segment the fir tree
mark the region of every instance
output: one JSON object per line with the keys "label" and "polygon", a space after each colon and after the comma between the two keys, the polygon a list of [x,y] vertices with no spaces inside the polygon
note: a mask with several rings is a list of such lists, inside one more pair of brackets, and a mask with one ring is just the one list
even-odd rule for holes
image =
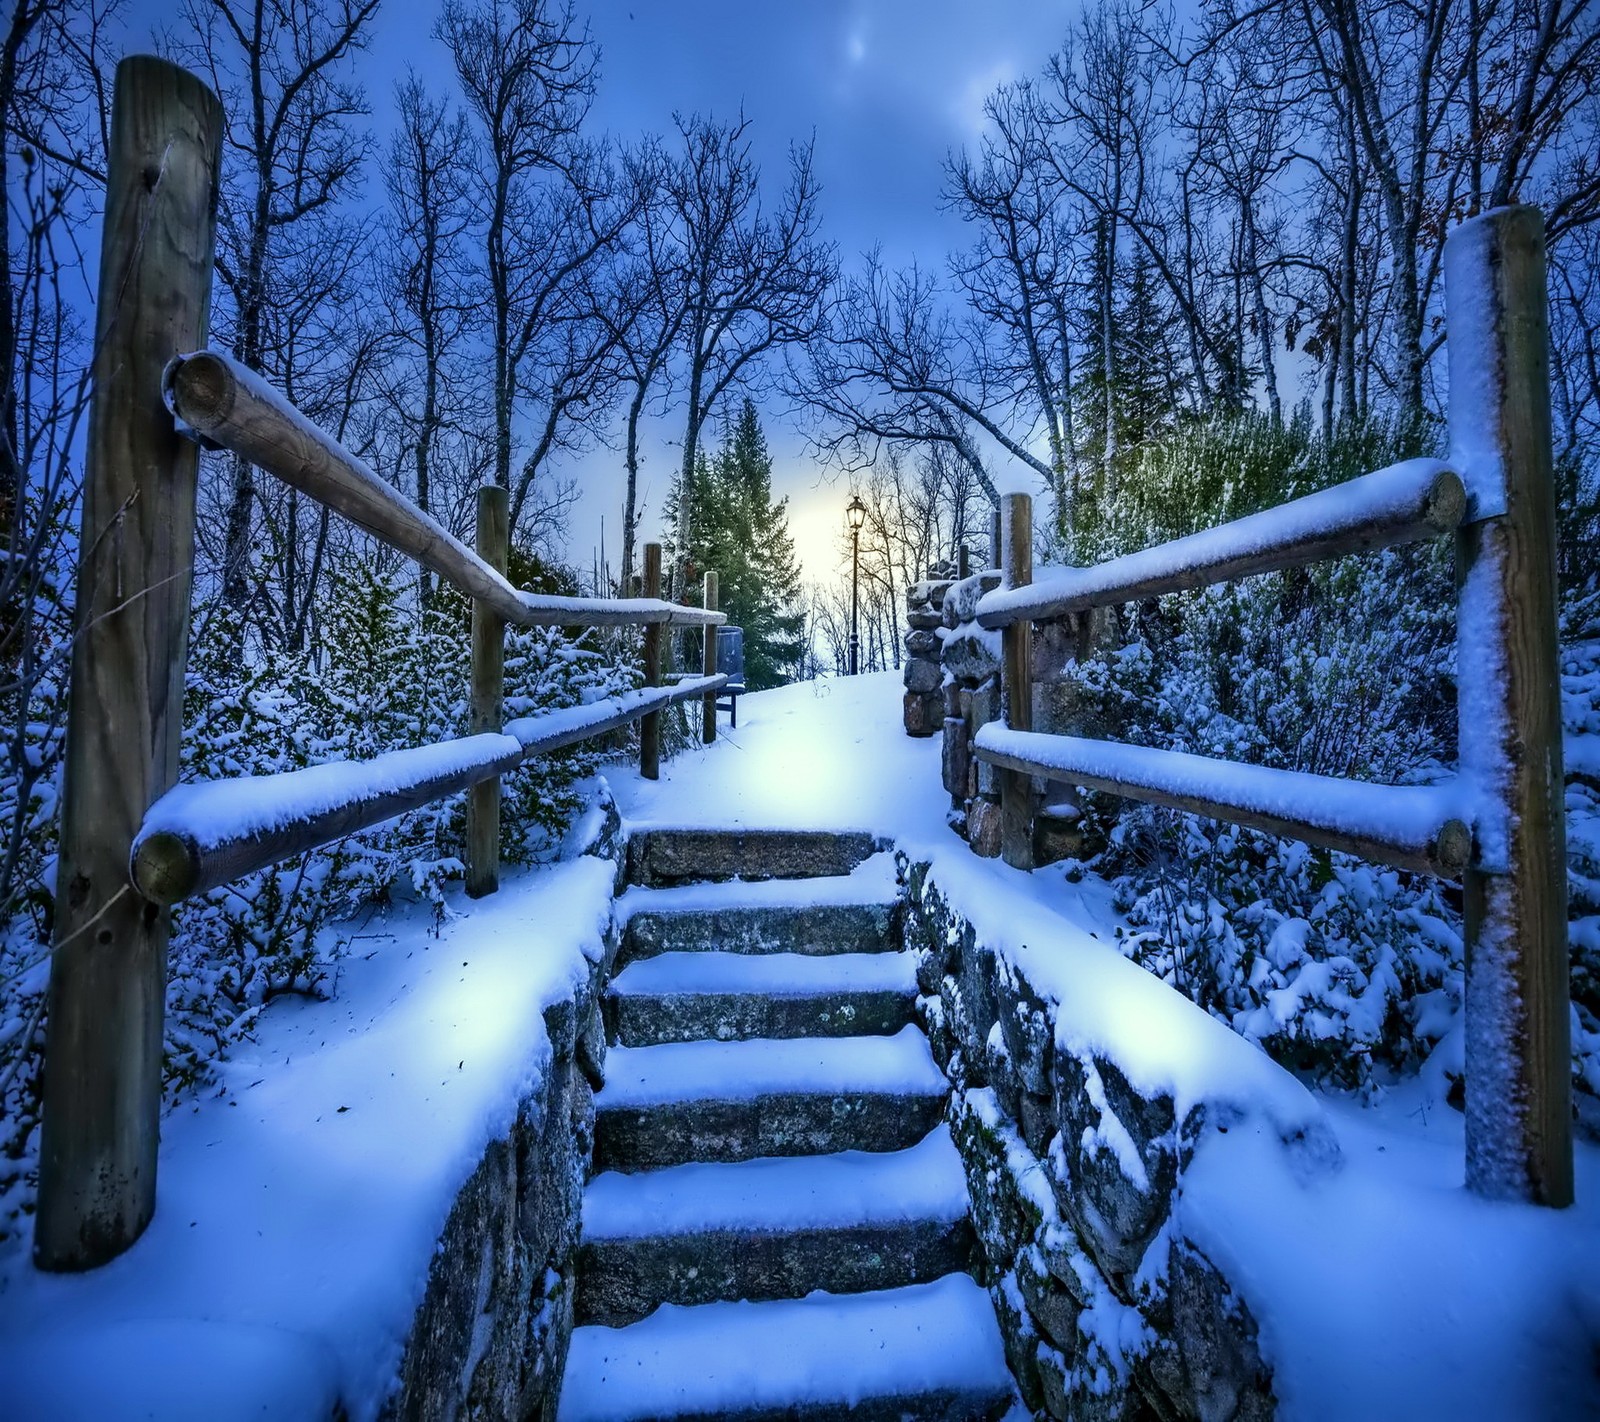
{"label": "fir tree", "polygon": [[[719,601],[731,624],[744,629],[745,684],[753,691],[779,685],[797,676],[805,651],[800,569],[787,523],[787,499],[772,500],[771,457],[754,403],[747,397],[713,459],[700,455],[690,490],[688,562],[692,571],[715,570],[719,578]],[[675,522],[675,499],[666,514]]]}

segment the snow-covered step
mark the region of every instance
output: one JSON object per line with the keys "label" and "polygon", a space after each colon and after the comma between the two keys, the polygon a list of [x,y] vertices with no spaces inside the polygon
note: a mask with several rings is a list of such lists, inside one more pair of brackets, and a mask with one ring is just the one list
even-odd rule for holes
{"label": "snow-covered step", "polygon": [[633,883],[655,887],[692,881],[784,879],[845,875],[883,847],[869,832],[856,831],[721,828],[716,827],[631,826],[629,832],[627,855],[628,878]]}
{"label": "snow-covered step", "polygon": [[816,878],[682,885],[665,889],[629,888],[617,905],[626,926],[618,962],[674,951],[714,950],[747,953],[789,952],[815,954],[881,951],[893,945],[900,891],[891,854],[877,853],[849,873]]}
{"label": "snow-covered step", "polygon": [[691,1163],[638,1174],[605,1173],[592,1180],[584,1196],[582,1240],[577,1272],[576,1310],[579,1323],[621,1324],[642,1317],[663,1303],[698,1304],[725,1299],[799,1298],[821,1288],[836,1294],[920,1283],[970,1266],[975,1248],[964,1171],[946,1125],[940,1125],[918,1144],[901,1151],[754,1159],[736,1163]]}
{"label": "snow-covered step", "polygon": [[949,1085],[932,1058],[926,1038],[913,1026],[889,1036],[679,1042],[643,1047],[613,1047],[606,1057],[606,1086],[596,1095],[595,1168],[636,1171],[693,1161],[730,1161],[762,1156],[816,1154],[850,1149],[895,1150],[909,1146],[927,1134],[940,1119]]}
{"label": "snow-covered step", "polygon": [[662,1422],[666,1419],[713,1417],[758,1422],[781,1418],[849,1419],[853,1422],[898,1422],[902,1419],[959,1422],[998,1418],[1010,1407],[1014,1396],[993,1311],[985,1291],[965,1274],[953,1274],[929,1283],[886,1291],[767,1302],[721,1302],[692,1307],[664,1306],[646,1319],[622,1328],[580,1327],[573,1332],[557,1422]]}
{"label": "snow-covered step", "polygon": [[615,1040],[631,1047],[708,1038],[717,1040],[885,1034],[895,1032],[913,1020],[916,995],[915,956],[910,953],[850,953],[816,957],[794,953],[750,954],[707,951],[666,953],[632,963],[612,981],[604,1007]]}

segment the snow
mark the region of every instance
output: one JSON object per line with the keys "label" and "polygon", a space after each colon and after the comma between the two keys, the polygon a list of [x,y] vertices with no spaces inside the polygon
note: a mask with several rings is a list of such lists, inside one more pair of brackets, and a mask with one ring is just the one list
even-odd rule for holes
{"label": "snow", "polygon": [[974,742],[977,750],[1015,757],[1060,773],[1063,779],[1082,774],[1101,781],[1158,791],[1168,796],[1219,804],[1340,835],[1390,844],[1412,854],[1423,854],[1446,820],[1461,818],[1468,798],[1457,785],[1389,786],[1250,765],[1220,759],[1102,740],[1014,730],[994,721],[980,728]]}
{"label": "snow", "polygon": [[891,1225],[908,1220],[958,1221],[968,1213],[965,1173],[946,1126],[940,1125],[914,1147],[892,1152],[849,1151],[826,1155],[762,1158],[727,1164],[694,1163],[635,1174],[606,1172],[590,1182],[583,1201],[583,1231],[587,1239],[637,1238],[718,1230],[754,1233],[783,1233],[800,1230]]}
{"label": "snow", "polygon": [[807,998],[850,992],[915,993],[915,954],[899,952],[812,955],[788,953],[754,954],[696,951],[662,953],[630,964],[612,982],[611,991],[619,996],[748,994],[782,998]]}
{"label": "snow", "polygon": [[[664,762],[658,782],[618,773],[608,777],[629,825],[660,827],[716,825],[793,829],[856,829],[889,835],[916,824],[924,835],[943,825],[949,801],[937,774],[938,740],[915,741],[899,731],[899,674],[821,679],[742,697],[737,730],[720,721],[714,746],[689,749]],[[934,756],[932,777],[928,771],[930,746]]]}
{"label": "snow", "polygon": [[1482,1422],[1600,1415],[1600,1380],[1593,1371],[1600,1310],[1600,1150],[1579,1146],[1578,1206],[1564,1212],[1479,1199],[1462,1189],[1462,1118],[1415,1083],[1369,1108],[1331,1100],[1326,1107],[1344,1147],[1345,1167],[1337,1175],[1305,1179],[1288,1169],[1281,1152],[1261,1132],[1236,1129],[1198,1151],[1179,1208],[1180,1224],[1241,1290],[1261,1323],[1261,1344],[1276,1370],[1275,1386],[1285,1419],[1457,1417]]}
{"label": "snow", "polygon": [[685,678],[668,687],[638,689],[584,705],[558,709],[506,722],[504,734],[518,740],[525,754],[542,753],[578,741],[671,703],[691,699],[719,689],[726,684],[726,676]]}
{"label": "snow", "polygon": [[[636,914],[653,913],[718,912],[743,909],[894,904],[900,898],[893,854],[886,851],[868,857],[848,876],[694,884],[655,889],[631,886],[619,898],[616,910],[622,923]],[[629,822],[630,833],[679,826]],[[663,778],[670,766],[662,765]]]}
{"label": "snow", "polygon": [[1490,210],[1451,229],[1444,246],[1443,264],[1445,278],[1450,458],[1462,476],[1469,500],[1468,520],[1485,518],[1505,512],[1505,490],[1499,440],[1503,376],[1497,357],[1496,327],[1498,306],[1496,232],[1500,210]]}
{"label": "snow", "polygon": [[766,1096],[792,1093],[825,1094],[863,1093],[887,1095],[943,1096],[948,1087],[920,1030],[909,1025],[893,1036],[745,1040],[727,1042],[700,1040],[641,1047],[613,1047],[607,1055],[606,1084],[596,1096],[597,1109],[626,1109],[701,1100],[746,1101]]}
{"label": "snow", "polygon": [[[1600,1332],[1600,1149],[1578,1144],[1578,1204],[1563,1212],[1476,1198],[1463,1189],[1463,1119],[1442,1102],[1443,1078],[1429,1073],[1366,1108],[1309,1090],[1245,1040],[1125,958],[1111,942],[1119,925],[1106,884],[1053,867],[1026,874],[975,856],[946,828],[939,741],[905,737],[895,672],[747,695],[738,728],[666,762],[659,783],[619,766],[607,778],[631,823],[863,829],[896,839],[999,957],[1049,1000],[1061,1047],[1111,1057],[1137,1089],[1208,1107],[1174,1223],[1223,1268],[1256,1316],[1286,1422],[1449,1415],[1481,1419],[1600,1415],[1593,1361]],[[450,1202],[548,1054],[540,1007],[570,994],[597,954],[610,906],[611,865],[582,859],[508,880],[500,894],[472,905],[455,899],[441,938],[427,937],[421,917],[390,920],[395,941],[345,963],[333,1003],[276,1002],[260,1019],[257,1042],[225,1067],[227,1091],[166,1121],[160,1206],[146,1238],[110,1267],[78,1278],[35,1274],[19,1254],[0,1261],[0,1366],[8,1418],[328,1416],[336,1398],[367,1419],[387,1392]],[[969,1278],[889,1294],[665,1309],[626,1329],[575,1332],[562,1418],[646,1417],[686,1401],[700,1408],[823,1397],[849,1402],[881,1386],[1001,1376],[1000,1347],[987,1297]],[[650,1096],[645,1074],[683,1096],[792,1087],[945,1089],[920,1036],[761,1046],[762,1078],[740,1042],[613,1049],[600,1102]],[[839,879],[629,892],[619,909],[736,902],[882,901],[889,889],[886,855]],[[613,1199],[614,1219],[697,1209],[820,1209],[821,1184],[775,1169],[781,1188],[743,1189],[765,1166],[702,1178],[646,1207]],[[1101,1328],[1114,1365],[1129,1316],[1123,1309]]]}
{"label": "snow", "polygon": [[931,1283],[852,1296],[815,1293],[802,1300],[720,1303],[690,1307],[664,1305],[643,1321],[622,1329],[581,1328],[574,1331],[558,1422],[616,1422],[681,1415],[756,1414],[784,1415],[804,1404],[841,1412],[867,1398],[948,1390],[1010,1391],[1002,1344],[987,1293],[966,1274],[952,1274]]}
{"label": "snow", "polygon": [[450,921],[432,938],[424,905],[364,935],[341,967],[337,997],[327,1003],[279,999],[259,1020],[257,1035],[222,1065],[223,1090],[170,1115],[163,1124],[158,1211],[134,1249],[104,1268],[78,1277],[36,1273],[19,1252],[0,1262],[0,1375],[6,1379],[4,1414],[14,1421],[139,1417],[214,1419],[329,1416],[340,1399],[357,1422],[373,1417],[391,1386],[447,1212],[490,1141],[509,1132],[521,1098],[545,1069],[550,1050],[541,1011],[573,993],[601,952],[613,881],[609,862],[587,857],[508,879],[499,895],[475,902],[452,898]]}
{"label": "snow", "polygon": [[[1331,541],[1375,524],[1403,528],[1417,521],[1435,481],[1453,467],[1437,460],[1423,458],[1405,461],[1217,527],[1089,567],[1041,566],[1026,586],[993,590],[978,602],[978,619],[984,627],[999,627],[1026,616],[1054,615],[1127,600],[1127,590],[1155,583],[1171,584],[1169,590],[1219,580],[1207,573],[1241,561]],[[1374,538],[1369,546],[1381,546],[1387,539]]]}
{"label": "snow", "polygon": [[521,743],[513,735],[485,733],[415,748],[389,752],[361,761],[340,761],[272,775],[248,776],[179,784],[168,791],[149,809],[134,846],[135,856],[142,841],[159,832],[180,835],[192,841],[201,853],[227,843],[254,838],[358,804],[373,803],[439,779],[467,776],[481,777],[515,768],[524,756]]}

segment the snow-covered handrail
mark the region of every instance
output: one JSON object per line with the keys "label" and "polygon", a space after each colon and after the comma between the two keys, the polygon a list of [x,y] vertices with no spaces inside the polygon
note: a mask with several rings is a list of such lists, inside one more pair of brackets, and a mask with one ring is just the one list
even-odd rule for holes
{"label": "snow-covered handrail", "polygon": [[175,358],[167,368],[163,387],[167,403],[180,427],[206,444],[229,450],[342,515],[485,605],[509,624],[525,626],[723,625],[726,615],[652,598],[604,599],[540,595],[519,591],[499,572],[293,406],[262,377],[223,353],[205,350]]}
{"label": "snow-covered handrail", "polygon": [[1203,756],[1100,740],[1015,730],[990,722],[974,737],[975,756],[998,767],[1216,818],[1440,877],[1457,878],[1469,860],[1472,838],[1457,785],[1407,787],[1355,782],[1331,777],[1247,765]]}
{"label": "snow-covered handrail", "polygon": [[131,849],[131,875],[141,896],[168,906],[307,850],[338,839],[515,769],[525,760],[612,730],[675,702],[694,699],[719,690],[727,677],[715,676],[633,691],[602,701],[513,720],[499,733],[490,732],[381,755],[368,760],[336,762],[278,774],[183,783],[166,792],[149,810]]}
{"label": "snow-covered handrail", "polygon": [[1352,553],[1435,538],[1457,528],[1468,504],[1461,478],[1451,467],[1435,459],[1412,459],[1226,524],[1089,567],[1040,569],[1029,585],[996,589],[978,603],[978,622],[986,629],[1002,628],[1018,620],[1043,621],[1100,606],[1109,606],[1267,572]]}

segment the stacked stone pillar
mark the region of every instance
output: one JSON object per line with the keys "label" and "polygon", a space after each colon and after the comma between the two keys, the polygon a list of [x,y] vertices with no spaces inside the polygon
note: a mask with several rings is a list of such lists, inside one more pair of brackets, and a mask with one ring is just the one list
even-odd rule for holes
{"label": "stacked stone pillar", "polygon": [[909,629],[905,641],[903,718],[906,734],[916,737],[929,737],[939,732],[944,724],[946,708],[940,653],[940,635],[945,597],[954,580],[956,570],[954,564],[942,563],[930,567],[928,577],[912,586],[907,593],[907,622]]}

